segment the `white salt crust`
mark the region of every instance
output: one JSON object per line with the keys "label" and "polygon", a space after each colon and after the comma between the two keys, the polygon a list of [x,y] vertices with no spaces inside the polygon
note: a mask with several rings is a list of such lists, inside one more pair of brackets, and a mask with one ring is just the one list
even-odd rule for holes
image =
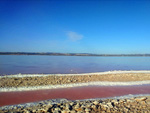
{"label": "white salt crust", "polygon": [[0,78],[6,77],[10,78],[15,77],[36,77],[51,76],[73,76],[88,75],[97,75],[112,74],[117,74],[132,73],[150,73],[150,70],[138,70],[134,71],[136,70],[124,71],[119,70],[117,71],[112,71],[102,72],[88,73],[74,74],[24,74],[10,75],[0,76]]}
{"label": "white salt crust", "polygon": [[124,82],[113,82],[101,81],[95,82],[81,83],[65,84],[61,85],[63,84],[59,85],[51,85],[41,86],[25,87],[13,87],[9,88],[11,87],[0,88],[0,92],[4,92],[19,91],[27,91],[32,90],[49,89],[64,88],[78,87],[85,86],[123,86],[138,85],[148,85],[150,84],[150,80],[146,80],[148,81],[140,81]]}

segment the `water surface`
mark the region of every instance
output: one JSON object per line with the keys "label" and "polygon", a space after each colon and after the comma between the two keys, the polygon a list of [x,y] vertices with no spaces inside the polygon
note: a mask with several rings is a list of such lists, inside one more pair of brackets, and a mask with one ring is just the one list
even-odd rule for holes
{"label": "water surface", "polygon": [[63,73],[61,74],[70,73],[82,73],[99,72],[115,70],[150,70],[150,57],[105,57],[85,56],[36,56],[16,55],[0,55],[0,75],[11,74],[16,74],[20,73],[27,74],[41,74],[39,73],[48,74],[58,74]]}
{"label": "water surface", "polygon": [[119,96],[127,95],[132,94],[132,95],[141,94],[150,94],[150,85],[137,85],[135,86],[92,86],[78,87],[70,88],[52,89],[43,90],[31,91],[27,91],[9,92],[0,92],[0,106],[9,105],[20,104],[22,103],[33,102],[50,99],[58,99],[65,98],[71,100],[90,99],[99,98],[103,98]]}

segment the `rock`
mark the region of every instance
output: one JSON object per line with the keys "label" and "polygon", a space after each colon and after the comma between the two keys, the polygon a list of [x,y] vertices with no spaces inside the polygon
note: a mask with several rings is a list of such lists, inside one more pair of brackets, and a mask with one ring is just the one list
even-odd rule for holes
{"label": "rock", "polygon": [[62,113],[67,113],[67,110],[63,110],[63,111],[60,112]]}
{"label": "rock", "polygon": [[85,111],[87,112],[92,111],[88,108],[86,108]]}
{"label": "rock", "polygon": [[69,84],[71,81],[72,80],[68,80]]}
{"label": "rock", "polygon": [[77,80],[74,80],[75,83]]}
{"label": "rock", "polygon": [[112,112],[110,110],[110,108],[107,108],[106,112],[108,113]]}
{"label": "rock", "polygon": [[80,105],[78,102],[75,106],[75,109],[77,109],[81,106]]}
{"label": "rock", "polygon": [[71,111],[69,110],[65,110],[61,111],[61,113],[71,113]]}
{"label": "rock", "polygon": [[104,102],[103,100],[102,104],[106,104],[105,100]]}
{"label": "rock", "polygon": [[75,112],[77,111],[74,110],[70,111],[70,113],[77,113]]}
{"label": "rock", "polygon": [[91,103],[87,103],[86,106],[86,107],[90,108],[91,107]]}
{"label": "rock", "polygon": [[34,113],[36,113],[38,111],[34,109],[34,110],[31,111]]}
{"label": "rock", "polygon": [[70,105],[68,104],[66,104],[66,109],[70,109]]}
{"label": "rock", "polygon": [[127,104],[126,107],[129,108],[130,108],[130,104]]}
{"label": "rock", "polygon": [[107,102],[107,106],[110,108],[113,108],[112,103],[110,102],[108,104]]}
{"label": "rock", "polygon": [[119,99],[119,103],[124,103],[124,100],[122,98],[120,101]]}
{"label": "rock", "polygon": [[96,105],[92,105],[91,107],[94,111],[95,110],[97,109]]}
{"label": "rock", "polygon": [[38,109],[37,113],[38,112],[41,113],[46,113],[48,111],[44,109]]}
{"label": "rock", "polygon": [[23,109],[23,113],[30,113],[30,111],[29,111],[25,109],[24,111]]}
{"label": "rock", "polygon": [[75,113],[83,113],[79,111],[77,112]]}
{"label": "rock", "polygon": [[93,104],[98,105],[100,103],[98,101],[94,101]]}
{"label": "rock", "polygon": [[87,113],[91,113],[88,111],[84,112]]}
{"label": "rock", "polygon": [[[41,102],[36,105],[38,106],[33,106],[29,107],[25,106],[10,106],[9,109],[4,109],[6,110],[0,109],[0,112],[9,112],[9,113],[13,112],[18,113],[16,112],[32,113],[30,112],[37,113],[44,113],[48,112],[57,113],[150,113],[150,100],[148,96],[148,99],[142,98],[144,97],[138,97],[140,98],[126,99],[121,99],[117,100],[115,99],[97,100],[76,101],[59,101],[55,103],[51,103],[51,101]],[[118,103],[119,102],[121,103]]]}
{"label": "rock", "polygon": [[83,111],[83,109],[81,108],[77,108],[76,111],[79,112]]}
{"label": "rock", "polygon": [[135,98],[136,101],[143,101],[147,100],[147,97],[142,97],[138,98]]}
{"label": "rock", "polygon": [[101,108],[102,110],[106,111],[108,107],[107,105],[102,105]]}
{"label": "rock", "polygon": [[61,104],[60,109],[65,110],[65,106],[63,104],[62,106]]}
{"label": "rock", "polygon": [[59,113],[61,112],[57,110],[52,113]]}
{"label": "rock", "polygon": [[60,111],[61,109],[57,107],[58,108],[53,109],[56,111]]}
{"label": "rock", "polygon": [[126,108],[124,108],[124,112],[127,113],[128,111],[128,109]]}
{"label": "rock", "polygon": [[118,104],[118,101],[117,100],[113,100],[111,101],[113,106]]}
{"label": "rock", "polygon": [[83,103],[81,106],[81,108],[85,108],[86,107]]}
{"label": "rock", "polygon": [[72,106],[74,105],[74,102],[72,102],[68,103]]}

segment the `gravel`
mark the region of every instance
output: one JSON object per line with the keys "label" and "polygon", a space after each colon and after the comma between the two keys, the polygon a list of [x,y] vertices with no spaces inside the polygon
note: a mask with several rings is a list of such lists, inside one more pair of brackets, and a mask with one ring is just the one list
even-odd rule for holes
{"label": "gravel", "polygon": [[130,112],[137,113],[149,113],[150,111],[150,96],[141,96],[139,97],[126,98],[118,99],[120,98],[114,99],[101,99],[85,100],[81,100],[71,101],[64,99],[57,99],[42,101],[38,103],[34,104],[27,105],[27,104],[22,105],[10,106],[5,106],[0,108],[0,113],[8,112],[17,113],[15,112],[28,113],[48,113],[46,112],[53,113],[92,113],[101,113],[99,112],[106,113],[113,113],[111,112],[118,113],[132,113]]}

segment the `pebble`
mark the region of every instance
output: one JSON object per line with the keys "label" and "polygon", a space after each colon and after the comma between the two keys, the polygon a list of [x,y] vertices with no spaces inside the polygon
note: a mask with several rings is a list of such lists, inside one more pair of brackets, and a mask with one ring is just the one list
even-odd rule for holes
{"label": "pebble", "polygon": [[110,108],[113,108],[112,103],[110,102],[108,104],[107,102],[107,106]]}
{"label": "pebble", "polygon": [[81,106],[80,105],[78,102],[75,106],[75,109],[77,109]]}
{"label": "pebble", "polygon": [[62,110],[61,113],[67,113],[67,110]]}
{"label": "pebble", "polygon": [[74,103],[72,102],[68,104],[72,105],[70,106],[73,106]]}
{"label": "pebble", "polygon": [[13,112],[11,113],[17,112],[21,112],[28,113],[32,112],[41,113],[51,112],[56,113],[96,113],[94,112],[101,113],[123,113],[121,112],[128,113],[134,113],[141,112],[150,113],[150,99],[146,97],[137,97],[133,99],[114,99],[96,100],[91,100],[77,101],[73,101],[63,100],[56,103],[53,103],[53,101],[49,101],[43,102],[38,103],[36,106],[20,106],[20,105],[12,107],[12,106],[4,108],[0,108],[0,113],[7,112]]}
{"label": "pebble", "polygon": [[70,105],[68,104],[66,104],[66,109],[70,109]]}
{"label": "pebble", "polygon": [[98,101],[94,101],[93,104],[98,105],[99,102]]}
{"label": "pebble", "polygon": [[88,108],[86,108],[85,111],[88,112],[91,110]]}
{"label": "pebble", "polygon": [[87,107],[91,107],[91,103],[87,103],[86,106]]}
{"label": "pebble", "polygon": [[148,98],[144,97],[140,97],[142,98],[135,98],[136,101],[144,101]]}
{"label": "pebble", "polygon": [[75,112],[77,111],[74,110],[70,111],[70,113],[77,113]]}

